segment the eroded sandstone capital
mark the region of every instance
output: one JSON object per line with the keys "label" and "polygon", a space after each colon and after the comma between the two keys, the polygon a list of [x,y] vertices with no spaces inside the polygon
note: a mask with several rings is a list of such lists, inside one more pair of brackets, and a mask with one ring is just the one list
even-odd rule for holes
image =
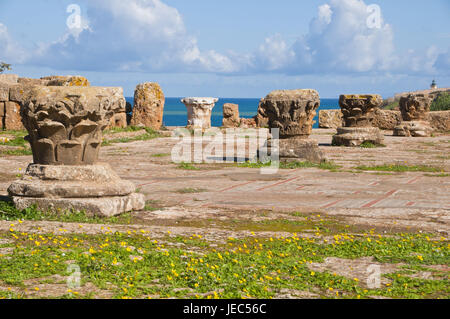
{"label": "eroded sandstone capital", "polygon": [[365,95],[341,95],[339,102],[341,108],[345,123],[345,127],[371,127],[372,125],[373,116],[372,113],[382,104],[383,100],[380,95],[370,94]]}
{"label": "eroded sandstone capital", "polygon": [[22,121],[29,134],[27,138],[31,145],[35,164],[52,165],[87,165],[96,163],[102,139],[102,132],[109,124],[111,118],[117,110],[125,109],[125,101],[122,88],[84,87],[55,87],[33,86],[23,92],[24,100],[21,110]]}
{"label": "eroded sandstone capital", "polygon": [[273,91],[261,100],[259,108],[263,110],[268,119],[268,124],[270,128],[276,128],[280,129],[280,138],[299,136],[307,137],[311,134],[316,112],[320,105],[320,99],[319,94],[316,90],[306,89],[302,90],[283,90]]}
{"label": "eroded sandstone capital", "polygon": [[404,121],[421,121],[419,120],[428,121],[428,112],[430,111],[430,107],[432,102],[432,98],[427,94],[411,94],[405,97],[401,97],[399,104],[401,113],[402,113],[402,117]]}

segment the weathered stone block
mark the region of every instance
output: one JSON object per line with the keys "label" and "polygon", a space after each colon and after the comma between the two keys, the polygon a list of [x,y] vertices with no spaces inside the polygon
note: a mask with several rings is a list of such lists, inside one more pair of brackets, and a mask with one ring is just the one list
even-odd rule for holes
{"label": "weathered stone block", "polygon": [[372,125],[381,129],[386,130],[393,130],[402,120],[402,116],[400,111],[388,110],[378,109],[373,113],[372,118]]}
{"label": "weathered stone block", "polygon": [[404,121],[394,128],[394,136],[409,137],[430,137],[434,131],[429,122],[425,121]]}
{"label": "weathered stone block", "polygon": [[162,127],[165,98],[162,90],[158,83],[144,83],[138,85],[135,91],[133,113],[131,121],[131,125],[136,126],[142,125],[146,127],[158,130]]}
{"label": "weathered stone block", "polygon": [[138,211],[143,209],[145,205],[145,200],[142,194],[133,193],[126,196],[91,198],[51,198],[13,197],[13,201],[17,209],[22,210],[34,205],[39,209],[43,211],[51,211],[55,212],[68,211],[83,211],[88,214],[103,217],[110,217],[120,215],[121,213],[133,211]]}
{"label": "weathered stone block", "polygon": [[255,117],[253,118],[242,118],[240,119],[240,123],[239,127],[244,128],[256,128],[257,126],[256,122],[256,118]]}
{"label": "weathered stone block", "polygon": [[20,112],[20,105],[14,102],[5,102],[4,105],[5,105],[4,118],[4,129],[9,130],[23,130],[24,128],[21,117]]}
{"label": "weathered stone block", "polygon": [[113,127],[120,128],[126,128],[127,126],[127,114],[124,112],[120,112],[122,113],[118,113],[114,114],[110,121],[109,128],[115,128]]}
{"label": "weathered stone block", "polygon": [[240,126],[239,105],[236,104],[226,103],[223,106],[223,127],[228,128],[238,127]]}
{"label": "weathered stone block", "polygon": [[[293,137],[291,138],[278,139],[278,155],[281,161],[307,161],[315,163],[319,163],[325,161],[325,157],[322,151],[320,150],[317,142],[313,140],[304,138]],[[273,142],[275,142],[271,139],[267,141],[266,147],[270,150],[268,155],[271,155],[273,150]]]}
{"label": "weathered stone block", "polygon": [[9,101],[9,86],[7,85],[2,85],[0,82],[0,102],[4,102]]}
{"label": "weathered stone block", "polygon": [[331,128],[333,129],[344,126],[345,124],[343,119],[343,115],[341,110],[322,110],[320,111],[319,112],[319,127],[322,128]]}
{"label": "weathered stone block", "polygon": [[443,132],[449,132],[450,130],[450,111],[436,111],[428,113],[428,117],[429,121],[433,129]]}
{"label": "weathered stone block", "polygon": [[8,83],[13,84],[19,83],[18,82],[19,76],[14,74],[0,74],[0,82]]}

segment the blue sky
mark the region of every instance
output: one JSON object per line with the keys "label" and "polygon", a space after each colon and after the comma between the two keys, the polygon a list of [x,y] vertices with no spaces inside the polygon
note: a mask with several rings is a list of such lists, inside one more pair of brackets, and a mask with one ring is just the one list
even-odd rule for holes
{"label": "blue sky", "polygon": [[[22,76],[39,77],[54,74],[84,74],[93,85],[123,86],[127,95],[132,95],[136,84],[149,81],[159,82],[168,96],[262,97],[276,89],[315,88],[323,98],[332,98],[344,93],[377,93],[387,97],[397,92],[427,88],[434,77],[440,86],[450,86],[450,2],[446,0],[365,0],[282,0],[278,1],[254,0],[233,0],[223,1],[201,0],[33,0],[0,0],[0,60],[14,64],[14,72]],[[66,11],[69,4],[79,5],[81,10],[81,25],[70,29],[66,23],[70,13]],[[381,10],[379,23],[375,27],[368,24],[367,19],[374,16],[367,6],[377,4]]]}

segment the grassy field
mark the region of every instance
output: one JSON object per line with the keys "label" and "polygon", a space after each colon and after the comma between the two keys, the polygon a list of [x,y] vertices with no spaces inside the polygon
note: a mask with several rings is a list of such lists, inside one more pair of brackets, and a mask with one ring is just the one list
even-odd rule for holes
{"label": "grassy field", "polygon": [[[247,224],[241,221],[237,226],[216,223],[215,227],[234,228],[243,236],[226,238],[205,235],[210,228],[197,225],[195,233],[179,235],[168,231],[157,236],[143,226],[117,231],[116,225],[135,225],[129,216],[114,220],[88,217],[83,214],[63,216],[48,215],[32,209],[24,212],[17,211],[8,203],[2,202],[0,220],[7,220],[9,229],[0,233],[0,298],[179,298],[200,299],[223,298],[270,298],[312,296],[316,298],[450,298],[448,265],[450,244],[447,238],[419,233],[378,234],[373,230],[361,232],[320,215],[310,217],[297,212],[290,215],[291,220],[286,222],[280,220]],[[369,256],[373,257],[372,263],[392,270],[382,274],[380,286],[370,288],[365,277],[366,269],[353,274],[346,268]],[[18,229],[24,224],[45,219],[69,222],[50,232],[37,226],[26,231]],[[266,235],[269,230],[289,232],[284,236]],[[334,257],[332,264],[342,263],[342,267],[337,269],[324,267]],[[67,285],[79,276],[80,286]],[[92,234],[93,225],[101,230]]]}

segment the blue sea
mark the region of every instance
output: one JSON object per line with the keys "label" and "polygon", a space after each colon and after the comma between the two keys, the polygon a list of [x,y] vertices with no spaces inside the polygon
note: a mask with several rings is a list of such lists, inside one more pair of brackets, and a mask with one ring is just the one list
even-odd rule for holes
{"label": "blue sea", "polygon": [[[223,114],[223,105],[226,103],[230,103],[239,104],[240,118],[252,118],[257,114],[258,106],[261,99],[251,98],[220,98],[213,110],[212,117],[212,127],[218,127],[222,126]],[[187,113],[185,105],[181,101],[182,98],[166,98],[165,103],[163,122],[165,126],[186,126],[187,122]],[[321,99],[321,103],[320,110],[333,109],[339,109],[339,99]],[[127,97],[126,100],[134,106],[134,97]],[[317,116],[314,128],[318,128],[318,114]]]}

